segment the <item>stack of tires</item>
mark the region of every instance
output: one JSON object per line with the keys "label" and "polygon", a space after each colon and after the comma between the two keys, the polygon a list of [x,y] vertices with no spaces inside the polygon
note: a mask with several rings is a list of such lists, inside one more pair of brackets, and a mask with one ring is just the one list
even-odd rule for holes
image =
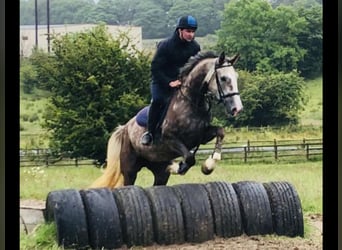
{"label": "stack of tires", "polygon": [[303,217],[300,199],[292,184],[285,182],[278,182],[260,183],[252,181],[245,181],[234,183],[220,181],[198,184],[182,184],[171,186],[156,186],[145,188],[137,186],[127,186],[115,189],[104,188],[83,190],[70,189],[53,191],[48,194],[44,214],[45,222],[55,222],[57,231],[57,241],[60,246],[67,248],[115,249],[124,246],[147,246],[156,243],[162,245],[179,244],[187,242],[199,243],[210,240],[216,236],[226,238],[243,235],[257,235],[274,234],[292,237],[304,235]]}

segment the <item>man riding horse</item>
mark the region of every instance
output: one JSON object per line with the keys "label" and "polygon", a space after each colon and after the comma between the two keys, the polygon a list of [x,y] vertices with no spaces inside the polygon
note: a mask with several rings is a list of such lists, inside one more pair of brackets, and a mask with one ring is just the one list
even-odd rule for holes
{"label": "man riding horse", "polygon": [[168,106],[170,100],[176,87],[178,87],[181,83],[178,78],[180,68],[183,67],[190,57],[196,55],[201,49],[199,44],[194,40],[197,27],[197,20],[192,16],[188,15],[178,19],[176,29],[172,36],[162,41],[158,44],[157,49],[151,64],[151,71],[152,77],[151,90],[152,98],[148,116],[148,122],[147,127],[148,131],[143,134],[141,138],[141,144],[146,145],[151,145],[152,142],[156,143],[159,139],[160,135],[160,126],[164,119]]}

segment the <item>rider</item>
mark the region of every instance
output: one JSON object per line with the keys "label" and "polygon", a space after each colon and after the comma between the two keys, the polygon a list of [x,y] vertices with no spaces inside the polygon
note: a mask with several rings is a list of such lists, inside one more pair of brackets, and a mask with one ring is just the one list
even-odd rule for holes
{"label": "rider", "polygon": [[153,141],[153,137],[159,136],[159,132],[156,127],[161,125],[166,113],[170,99],[176,87],[178,87],[181,83],[178,77],[180,68],[183,67],[190,57],[196,55],[201,49],[199,44],[194,40],[197,27],[197,21],[191,14],[186,16],[183,16],[178,19],[176,29],[171,37],[161,41],[158,45],[157,49],[151,64],[151,71],[152,77],[151,90],[152,98],[148,116],[148,131],[144,133],[141,139],[141,143],[144,145],[150,145]]}

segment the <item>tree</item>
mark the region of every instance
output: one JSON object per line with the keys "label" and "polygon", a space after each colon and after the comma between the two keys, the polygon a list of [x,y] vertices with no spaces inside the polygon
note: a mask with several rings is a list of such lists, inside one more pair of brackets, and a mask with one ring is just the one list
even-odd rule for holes
{"label": "tree", "polygon": [[[50,24],[75,24],[85,23],[88,16],[88,12],[91,12],[94,6],[94,2],[91,0],[51,0],[49,1],[50,13]],[[35,0],[20,0],[20,24],[22,25],[35,24]],[[47,1],[37,1],[37,11],[38,25],[47,24]]]}
{"label": "tree", "polygon": [[137,7],[137,12],[133,24],[137,26],[142,26],[142,33],[143,39],[156,38],[161,38],[165,37],[165,30],[168,29],[167,24],[167,18],[165,18],[166,12],[159,6],[155,4],[151,1],[144,1],[139,3]]}
{"label": "tree", "polygon": [[303,57],[306,50],[298,45],[298,36],[308,23],[303,17],[299,17],[298,13],[292,7],[281,6],[275,9],[265,0],[242,0],[240,1],[232,1],[226,6],[221,24],[221,28],[218,32],[218,47],[227,51],[232,54],[238,52],[241,54],[240,65],[248,71],[261,70],[267,71],[274,70],[286,72],[290,72],[298,68],[298,63]]}
{"label": "tree", "polygon": [[146,55],[132,47],[129,39],[123,32],[119,39],[114,40],[106,30],[104,25],[100,25],[90,30],[79,33],[70,34],[53,38],[52,49],[54,55],[44,60],[40,57],[33,57],[32,61],[36,68],[42,86],[52,92],[50,103],[44,112],[44,122],[43,126],[52,132],[51,146],[65,152],[70,152],[72,157],[86,157],[97,160],[102,163],[105,159],[107,141],[111,133],[116,126],[127,121],[131,117],[142,107],[148,103],[150,74],[150,55]]}
{"label": "tree", "polygon": [[304,80],[295,71],[287,73],[280,72],[269,74],[263,74],[259,72],[255,72],[251,73],[246,71],[241,71],[239,74],[239,88],[242,101],[245,109],[234,119],[230,121],[236,126],[276,126],[292,124],[298,124],[300,111],[302,110],[306,102],[306,98],[304,94],[305,84]]}
{"label": "tree", "polygon": [[302,59],[298,64],[298,68],[302,76],[306,78],[314,78],[320,76],[322,73],[322,65],[323,57],[322,53],[323,43],[323,39],[322,10],[321,6],[317,5],[310,8],[299,7],[298,11],[307,21],[308,24],[305,29],[302,30],[298,36],[298,44],[307,51]]}

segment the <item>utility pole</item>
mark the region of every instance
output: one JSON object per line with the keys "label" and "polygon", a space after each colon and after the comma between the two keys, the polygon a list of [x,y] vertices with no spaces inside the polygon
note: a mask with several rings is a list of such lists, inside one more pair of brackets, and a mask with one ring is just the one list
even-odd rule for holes
{"label": "utility pole", "polygon": [[49,0],[47,0],[47,35],[48,49],[48,53],[50,53],[50,13]]}
{"label": "utility pole", "polygon": [[37,49],[38,47],[38,19],[37,4],[37,0],[35,0],[35,45]]}

